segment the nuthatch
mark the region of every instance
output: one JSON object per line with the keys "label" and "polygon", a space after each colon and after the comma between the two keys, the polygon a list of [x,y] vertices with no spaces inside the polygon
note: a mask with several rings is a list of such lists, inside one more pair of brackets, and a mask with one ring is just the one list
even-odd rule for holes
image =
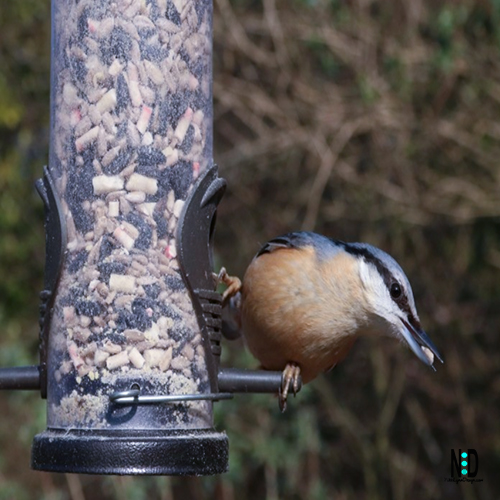
{"label": "nuthatch", "polygon": [[305,384],[323,372],[330,370],[345,357],[358,336],[387,334],[404,340],[421,361],[433,368],[434,356],[443,361],[435,346],[421,327],[409,281],[398,263],[385,252],[366,243],[346,243],[309,232],[294,232],[271,240],[262,247],[250,264],[241,283],[239,279],[230,277],[223,268],[218,276],[228,287],[223,296],[224,302],[237,303],[240,326],[249,349],[265,370],[283,370],[283,380],[280,396],[280,408],[285,409],[288,390],[298,391],[299,375]]}

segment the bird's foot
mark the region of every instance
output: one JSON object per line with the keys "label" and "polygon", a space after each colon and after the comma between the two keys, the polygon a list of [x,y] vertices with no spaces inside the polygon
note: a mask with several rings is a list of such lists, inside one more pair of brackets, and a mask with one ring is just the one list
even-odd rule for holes
{"label": "bird's foot", "polygon": [[300,368],[297,364],[293,362],[288,362],[283,371],[282,378],[282,382],[281,387],[279,393],[279,406],[281,411],[284,412],[287,406],[287,397],[290,390],[294,393],[294,397],[300,388]]}
{"label": "bird's foot", "polygon": [[227,288],[222,295],[223,301],[223,305],[226,305],[228,301],[240,291],[242,287],[241,281],[238,277],[230,276],[223,266],[220,270],[218,275],[214,273],[212,274],[217,286],[220,283],[226,284]]}

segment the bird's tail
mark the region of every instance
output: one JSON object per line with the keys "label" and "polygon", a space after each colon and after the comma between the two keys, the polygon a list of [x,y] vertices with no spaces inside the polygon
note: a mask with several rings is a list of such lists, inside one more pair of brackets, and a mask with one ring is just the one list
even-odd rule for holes
{"label": "bird's tail", "polygon": [[241,335],[241,292],[237,292],[234,296],[232,296],[225,307],[223,307],[222,314],[222,333],[227,340],[237,340]]}

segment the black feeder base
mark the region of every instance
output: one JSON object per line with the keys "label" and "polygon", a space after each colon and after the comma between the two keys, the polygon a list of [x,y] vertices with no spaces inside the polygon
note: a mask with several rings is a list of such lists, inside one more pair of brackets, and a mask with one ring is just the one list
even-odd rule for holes
{"label": "black feeder base", "polygon": [[140,431],[58,430],[50,429],[34,437],[32,452],[32,468],[41,471],[95,474],[136,475],[213,475],[226,472],[228,468],[228,440],[226,434],[209,430],[157,431]]}

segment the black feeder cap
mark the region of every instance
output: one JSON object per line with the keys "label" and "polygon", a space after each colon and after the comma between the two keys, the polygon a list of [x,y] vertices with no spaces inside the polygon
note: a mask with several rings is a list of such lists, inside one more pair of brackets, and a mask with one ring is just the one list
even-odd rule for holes
{"label": "black feeder cap", "polygon": [[34,437],[32,449],[32,469],[53,472],[97,474],[130,475],[214,475],[227,471],[228,455],[228,442],[226,434],[211,430],[155,431],[132,431],[74,430],[68,431],[50,429]]}

